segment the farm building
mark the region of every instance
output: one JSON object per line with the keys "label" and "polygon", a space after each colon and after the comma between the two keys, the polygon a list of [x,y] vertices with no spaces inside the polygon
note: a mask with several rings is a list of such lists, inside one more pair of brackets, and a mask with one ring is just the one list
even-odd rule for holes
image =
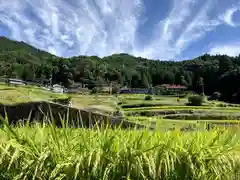
{"label": "farm building", "polygon": [[152,88],[125,88],[120,90],[120,94],[151,94],[152,92],[151,93]]}
{"label": "farm building", "polygon": [[27,86],[28,85],[39,86],[40,87],[44,85],[38,81],[26,81]]}
{"label": "farm building", "polygon": [[9,78],[11,79],[7,79],[7,84],[12,85],[25,85],[26,84],[25,81],[24,81],[20,79],[15,79]]}
{"label": "farm building", "polygon": [[187,89],[187,87],[186,86],[178,85],[172,85],[166,84],[165,86],[168,91],[177,92],[181,92]]}
{"label": "farm building", "polygon": [[52,86],[52,91],[58,93],[63,93],[64,91],[64,89],[61,85],[55,84]]}
{"label": "farm building", "polygon": [[74,84],[67,88],[66,91],[66,92],[71,93],[86,93],[90,91],[88,90],[90,89],[86,88],[86,84],[78,83],[74,83]]}
{"label": "farm building", "polygon": [[178,85],[172,84],[174,85],[170,84],[165,84],[158,86],[154,88],[155,90],[155,92],[160,93],[161,95],[162,91],[166,91],[172,93],[181,93],[185,91],[186,89],[187,91],[187,87],[186,86]]}

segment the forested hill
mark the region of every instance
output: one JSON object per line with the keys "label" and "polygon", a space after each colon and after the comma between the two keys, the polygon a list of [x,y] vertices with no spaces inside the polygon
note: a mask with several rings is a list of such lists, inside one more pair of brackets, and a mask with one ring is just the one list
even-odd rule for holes
{"label": "forested hill", "polygon": [[27,80],[44,79],[48,79],[52,76],[53,82],[60,82],[67,86],[74,82],[84,82],[92,85],[108,83],[112,81],[118,82],[119,84],[134,87],[142,87],[155,86],[161,84],[181,84],[189,86],[192,90],[200,91],[200,84],[204,84],[205,94],[211,94],[217,91],[221,92],[226,99],[231,99],[240,89],[240,56],[236,57],[231,57],[224,55],[211,56],[207,54],[194,59],[180,62],[168,61],[161,61],[145,59],[140,57],[136,57],[126,54],[116,54],[102,58],[94,56],[81,56],[69,58],[60,58],[43,51],[37,49],[25,43],[10,40],[4,37],[0,37],[0,76],[21,78]]}

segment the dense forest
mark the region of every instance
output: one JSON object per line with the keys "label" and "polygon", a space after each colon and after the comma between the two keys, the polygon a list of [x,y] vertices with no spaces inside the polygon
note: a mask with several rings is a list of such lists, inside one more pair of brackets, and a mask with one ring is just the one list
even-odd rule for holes
{"label": "dense forest", "polygon": [[69,58],[58,57],[37,49],[23,42],[12,41],[4,37],[0,37],[0,76],[5,77],[20,78],[26,80],[46,80],[51,79],[55,83],[61,83],[67,87],[72,84],[78,82],[87,84],[91,87],[98,86],[115,82],[122,86],[134,87],[145,87],[156,86],[162,84],[179,84],[188,86],[192,90],[201,93],[204,85],[204,93],[210,95],[216,92],[221,93],[223,100],[230,101],[238,101],[240,93],[240,56],[236,57],[230,57],[226,55],[219,55],[213,56],[206,54],[191,60],[181,61],[177,62],[171,61],[152,60],[139,57],[135,57],[127,54],[115,54],[106,57],[100,58],[96,56],[80,56]]}

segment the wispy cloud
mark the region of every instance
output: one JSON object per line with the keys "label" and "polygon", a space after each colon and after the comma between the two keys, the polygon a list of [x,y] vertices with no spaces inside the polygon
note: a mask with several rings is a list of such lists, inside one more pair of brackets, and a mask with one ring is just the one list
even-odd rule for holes
{"label": "wispy cloud", "polygon": [[11,3],[7,0],[0,0],[0,19],[1,23],[9,27],[11,31],[11,37],[18,40],[24,40],[40,48],[54,52],[58,55],[62,56],[66,55],[95,54],[102,56],[117,52],[127,51],[131,52],[135,47],[135,36],[138,26],[139,17],[142,7],[142,3],[140,0],[128,1],[114,1],[104,0],[88,1],[84,0],[74,1],[72,0],[68,2],[63,0],[16,0]]}
{"label": "wispy cloud", "polygon": [[[171,59],[176,57],[176,49],[174,43],[174,39],[179,31],[181,30],[182,25],[191,14],[191,9],[195,2],[194,0],[184,0],[180,1],[176,0],[173,0],[172,6],[167,17],[163,20],[158,23],[155,28],[156,29],[154,35],[153,40],[141,51],[140,55],[143,56],[156,59],[158,58],[165,59]],[[137,51],[136,54],[138,53]]]}
{"label": "wispy cloud", "polygon": [[233,27],[235,27],[240,26],[240,23],[236,23],[233,21],[233,17],[234,13],[237,13],[235,12],[240,11],[240,6],[234,6],[231,8],[226,10],[224,14],[220,16],[220,19],[226,23],[227,24]]}
{"label": "wispy cloud", "polygon": [[193,42],[201,38],[205,35],[207,34],[207,32],[211,31],[217,27],[220,23],[217,19],[210,19],[208,15],[209,12],[212,8],[216,1],[214,0],[208,0],[201,9],[193,20],[188,24],[186,28],[180,36],[176,42],[176,49],[180,50],[177,52],[179,53],[187,47]]}
{"label": "wispy cloud", "polygon": [[[143,0],[91,0],[27,0],[0,0],[0,26],[2,24],[10,29],[11,38],[18,40],[23,40],[37,47],[48,51],[60,56],[87,55],[93,55],[104,56],[122,52],[129,53],[134,55],[157,59],[173,59],[181,57],[182,52],[188,48],[193,43],[203,37],[210,31],[214,30],[219,24],[224,22],[229,24],[233,24],[231,16],[236,11],[234,9],[224,15],[225,18],[219,19],[217,14],[214,18],[210,18],[209,14],[214,6],[213,2],[217,1],[206,0],[204,5],[201,0],[178,0],[166,1],[171,3],[171,7],[168,11],[167,17],[162,18],[156,26],[153,34],[139,34],[139,29],[142,24],[142,19],[148,19],[152,17],[141,17],[145,8]],[[149,41],[142,44],[138,41],[140,35],[148,36]],[[199,10],[196,14],[196,10]]]}
{"label": "wispy cloud", "polygon": [[[161,53],[161,57],[165,59],[173,59],[179,57],[183,51],[191,45],[195,41],[203,37],[207,32],[211,31],[217,27],[221,23],[217,19],[213,19],[209,18],[208,13],[213,7],[215,0],[208,0],[202,7],[200,3],[200,11],[195,16],[195,9],[197,5],[198,7],[200,1],[192,0],[183,0],[181,1],[175,0],[172,8],[170,12],[168,17],[158,25],[161,28],[156,28],[160,33],[153,39],[155,39],[142,54],[149,57],[153,58],[157,58]],[[191,17],[195,17],[192,20]]]}

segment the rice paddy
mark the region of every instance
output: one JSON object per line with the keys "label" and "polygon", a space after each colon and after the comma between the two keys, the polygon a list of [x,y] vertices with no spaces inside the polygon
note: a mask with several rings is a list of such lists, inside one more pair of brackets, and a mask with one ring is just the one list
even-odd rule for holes
{"label": "rice paddy", "polygon": [[[156,128],[153,132],[147,129],[141,130],[103,129],[99,128],[93,130],[87,129],[57,128],[53,125],[38,124],[31,126],[22,126],[12,127],[4,120],[4,125],[0,130],[0,179],[63,179],[70,180],[75,179],[94,180],[125,179],[153,180],[157,179],[170,180],[201,180],[210,179],[229,180],[240,179],[240,144],[239,139],[240,109],[238,105],[226,104],[222,102],[209,102],[201,106],[186,106],[187,99],[181,99],[179,103],[176,97],[156,96],[150,101],[144,100],[145,95],[121,95],[117,96],[103,95],[91,95],[71,94],[73,106],[79,108],[101,110],[112,112],[119,108],[125,115],[126,119]],[[59,95],[39,88],[23,87],[16,88],[0,86],[1,98],[0,103],[12,103],[39,100],[50,100],[58,96],[70,96],[66,94]]]}
{"label": "rice paddy", "polygon": [[187,133],[182,133],[178,131],[169,132],[165,133],[160,131],[151,132],[147,130],[139,131],[125,131],[118,129],[113,130],[107,129],[103,130],[67,129],[57,129],[52,126],[48,127],[37,125],[34,127],[22,127],[12,128],[7,125],[0,130],[0,179],[90,179],[103,180],[114,179],[118,180],[123,179],[140,179],[147,180],[164,179],[168,180],[191,179],[222,179],[226,180],[239,179],[239,168],[240,164],[239,153],[239,135],[230,131],[193,132]]}

